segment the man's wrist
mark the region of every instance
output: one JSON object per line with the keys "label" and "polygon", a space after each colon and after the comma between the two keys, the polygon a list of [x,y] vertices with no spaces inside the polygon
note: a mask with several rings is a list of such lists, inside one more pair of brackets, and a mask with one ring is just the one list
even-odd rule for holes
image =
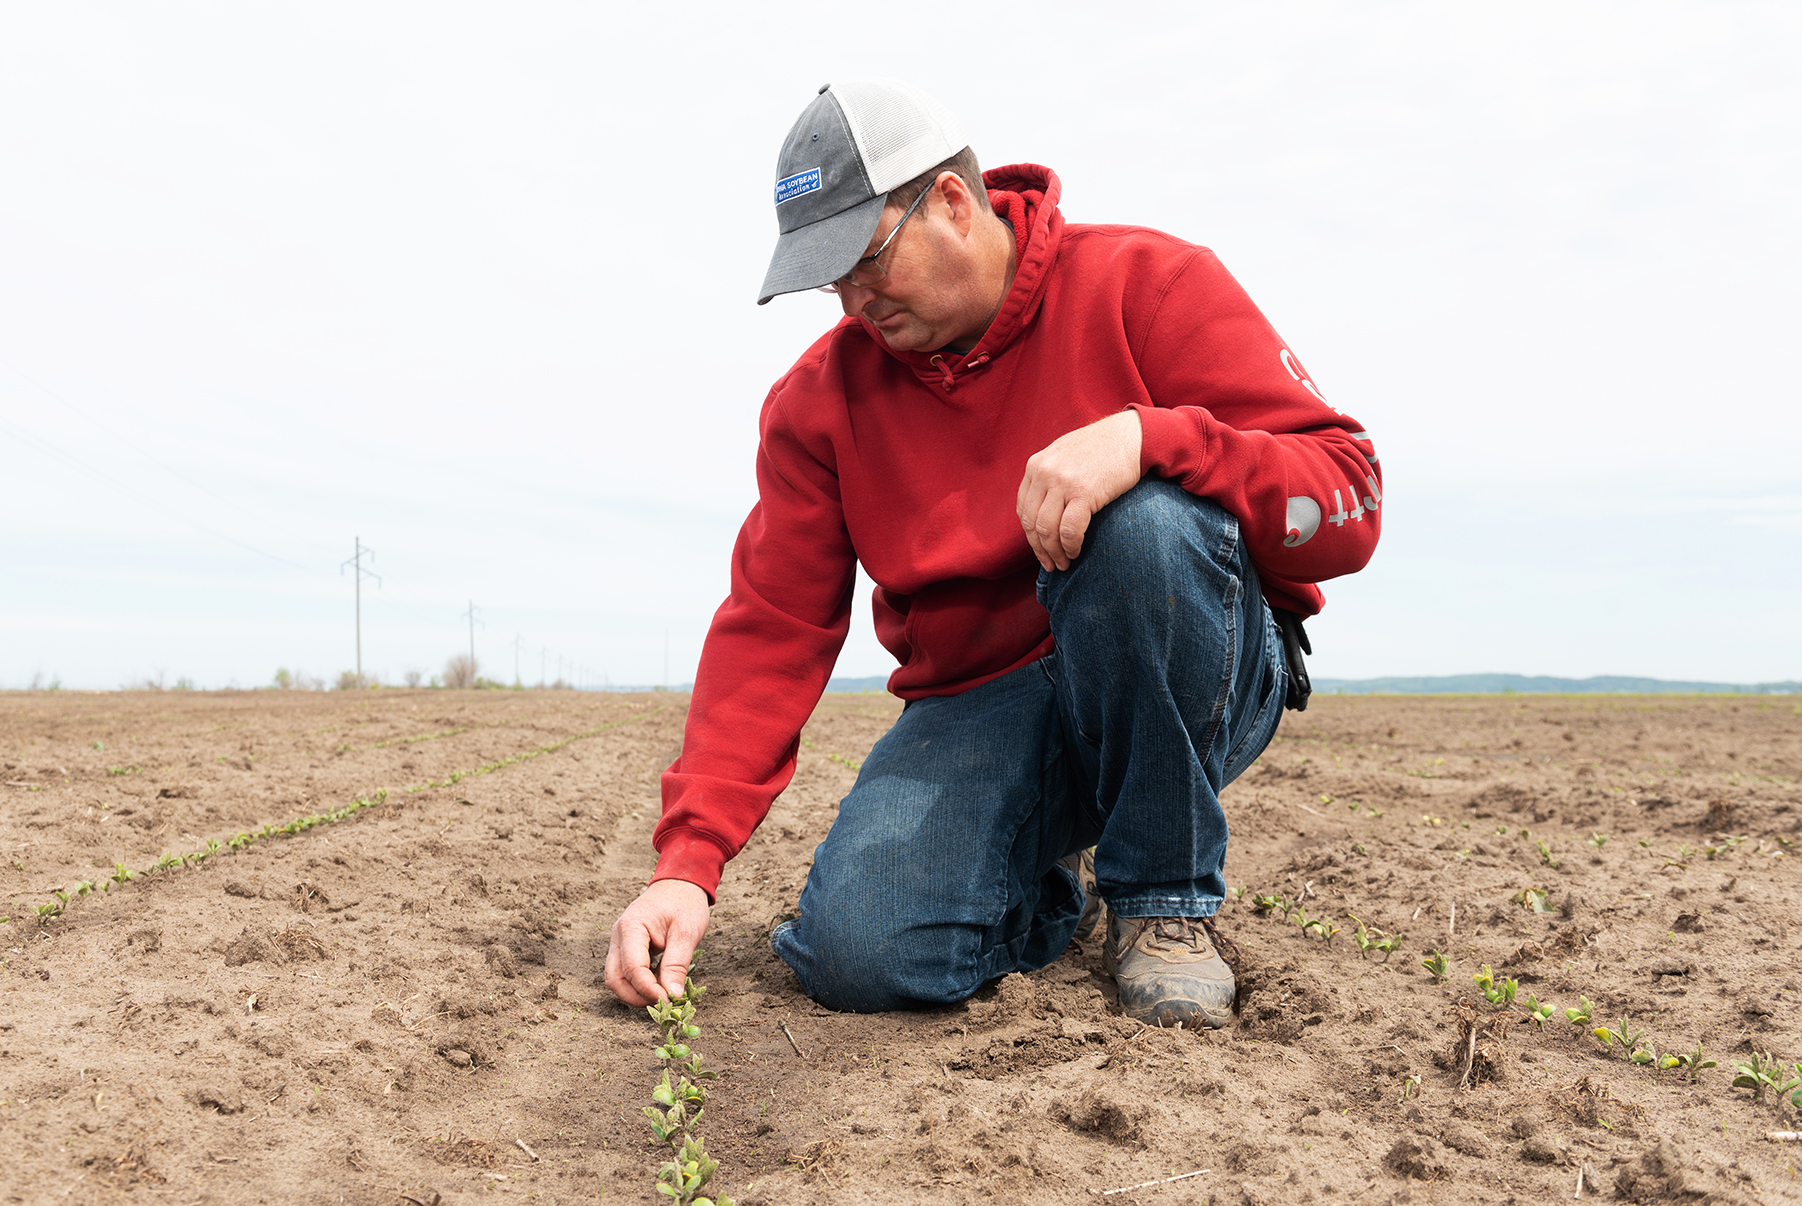
{"label": "man's wrist", "polygon": [[701,889],[707,896],[710,904],[715,901],[726,858],[724,852],[714,843],[703,836],[678,832],[667,836],[651,881],[674,880],[685,881]]}

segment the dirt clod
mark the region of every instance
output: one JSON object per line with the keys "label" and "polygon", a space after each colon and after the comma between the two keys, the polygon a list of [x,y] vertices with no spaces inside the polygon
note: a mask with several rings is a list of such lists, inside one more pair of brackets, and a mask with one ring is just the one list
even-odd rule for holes
{"label": "dirt clod", "polygon": [[1088,1088],[1069,1101],[1060,1103],[1054,1111],[1054,1117],[1076,1130],[1097,1133],[1116,1143],[1144,1142],[1141,1127],[1150,1114],[1149,1108],[1107,1085]]}
{"label": "dirt clod", "polygon": [[1384,1156],[1383,1163],[1394,1174],[1401,1177],[1429,1181],[1438,1180],[1450,1172],[1449,1154],[1439,1142],[1426,1135],[1406,1135],[1395,1141]]}
{"label": "dirt clod", "polygon": [[267,933],[252,930],[246,925],[236,939],[232,940],[226,948],[224,955],[225,966],[233,967],[255,962],[267,962],[280,965],[287,963],[288,955]]}

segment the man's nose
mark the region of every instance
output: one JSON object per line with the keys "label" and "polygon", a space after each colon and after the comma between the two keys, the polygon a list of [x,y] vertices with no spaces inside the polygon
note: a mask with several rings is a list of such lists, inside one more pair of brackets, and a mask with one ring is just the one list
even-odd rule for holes
{"label": "man's nose", "polygon": [[838,294],[843,312],[847,316],[858,316],[874,295],[874,290],[867,286],[858,286],[839,282]]}

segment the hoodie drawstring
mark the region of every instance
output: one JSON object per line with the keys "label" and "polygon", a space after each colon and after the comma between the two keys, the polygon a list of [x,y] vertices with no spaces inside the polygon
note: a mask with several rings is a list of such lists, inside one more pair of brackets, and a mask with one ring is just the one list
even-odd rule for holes
{"label": "hoodie drawstring", "polygon": [[955,382],[955,377],[948,361],[940,354],[934,354],[929,360],[929,364],[937,365],[942,373],[942,385],[948,393],[953,389]]}
{"label": "hoodie drawstring", "polygon": [[[942,385],[946,392],[951,392],[955,387],[956,379],[950,364],[942,354],[934,354],[929,360],[929,364],[938,366],[942,374]],[[964,363],[965,374],[985,366],[991,358],[986,353]]]}

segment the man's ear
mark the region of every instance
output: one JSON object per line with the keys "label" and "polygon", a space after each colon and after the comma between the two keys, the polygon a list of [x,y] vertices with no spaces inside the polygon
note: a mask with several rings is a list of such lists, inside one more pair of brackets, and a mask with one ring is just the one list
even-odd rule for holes
{"label": "man's ear", "polygon": [[980,208],[963,179],[954,171],[948,170],[940,173],[931,187],[940,191],[945,203],[949,217],[961,238],[967,238],[974,225]]}

